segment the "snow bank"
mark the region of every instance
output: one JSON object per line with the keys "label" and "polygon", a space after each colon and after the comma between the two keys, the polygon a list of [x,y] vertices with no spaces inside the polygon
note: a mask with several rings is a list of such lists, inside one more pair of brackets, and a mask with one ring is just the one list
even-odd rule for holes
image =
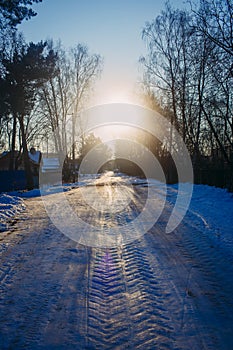
{"label": "snow bank", "polygon": [[[228,190],[206,185],[193,185],[193,189],[192,198],[186,215],[184,219],[187,217],[189,224],[193,227],[198,229],[210,238],[213,242],[223,249],[233,259],[233,231],[232,227],[233,217],[233,193],[226,191]],[[178,190],[178,185],[167,185],[167,194],[163,189],[162,184],[155,180],[148,179],[148,186],[154,186],[159,196],[166,196],[166,201],[173,206],[176,201]]]}
{"label": "snow bank", "polygon": [[74,184],[72,187],[71,184],[65,184],[63,185],[49,185],[41,187],[41,189],[35,189],[27,191],[15,191],[9,192],[10,195],[19,197],[20,198],[31,198],[38,197],[42,195],[48,195],[57,193],[64,192],[71,190],[73,188],[79,186]]}
{"label": "snow bank", "polygon": [[215,241],[218,241],[219,245],[227,246],[231,251],[233,247],[233,231],[232,227],[233,217],[233,194],[224,189],[209,186],[205,185],[194,185],[193,194],[189,211],[194,218],[193,223],[199,224],[199,227],[202,224],[203,229],[210,234]]}
{"label": "snow bank", "polygon": [[7,194],[0,194],[0,232],[5,231],[8,227],[10,220],[12,219],[24,209],[25,209],[25,205],[22,199],[16,196],[12,196]]}

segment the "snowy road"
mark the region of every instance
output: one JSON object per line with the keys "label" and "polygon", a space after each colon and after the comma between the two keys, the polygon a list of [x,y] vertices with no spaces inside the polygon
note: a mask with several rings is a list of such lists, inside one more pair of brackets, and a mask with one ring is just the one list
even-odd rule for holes
{"label": "snowy road", "polygon": [[[107,248],[91,248],[76,243],[65,236],[55,227],[46,214],[42,200],[38,197],[26,200],[26,211],[20,214],[17,222],[8,232],[1,236],[0,247],[1,258],[0,273],[0,349],[78,349],[146,349],[204,349],[229,350],[233,349],[233,282],[232,277],[233,267],[223,250],[216,245],[197,227],[193,227],[192,214],[186,216],[182,223],[173,233],[165,234],[165,229],[171,210],[171,204],[167,203],[159,220],[149,232],[130,244]],[[127,184],[118,187],[115,181],[105,186],[98,186],[98,190],[107,204],[112,204],[113,197],[131,198],[128,209],[111,216],[105,209],[101,213],[90,208],[83,198],[83,193],[91,200],[93,189],[89,186],[73,189],[65,194],[77,213],[91,225],[115,226],[124,224],[134,218],[144,205],[147,194],[147,186],[130,186],[126,192]],[[51,196],[60,196],[59,192]],[[97,200],[93,194],[93,203]]]}

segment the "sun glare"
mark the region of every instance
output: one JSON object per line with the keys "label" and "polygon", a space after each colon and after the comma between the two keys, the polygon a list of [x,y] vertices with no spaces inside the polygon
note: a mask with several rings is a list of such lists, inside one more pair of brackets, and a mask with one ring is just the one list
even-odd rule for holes
{"label": "sun glare", "polygon": [[90,121],[90,125],[95,120],[98,126],[97,125],[94,129],[90,128],[90,132],[94,132],[98,136],[104,141],[109,141],[119,139],[130,139],[134,138],[138,130],[137,124],[144,119],[146,112],[145,110],[141,108],[136,103],[128,102],[131,101],[125,98],[127,102],[123,102],[123,97],[120,93],[119,95],[115,95],[114,99],[110,102],[97,105],[87,111],[86,118]]}
{"label": "sun glare", "polygon": [[105,103],[133,103],[133,96],[130,95],[130,94],[123,91],[117,91],[113,92],[109,91],[111,92],[106,93],[104,97],[103,95],[103,99],[105,100]]}
{"label": "sun glare", "polygon": [[129,138],[133,131],[133,130],[136,131],[131,127],[126,125],[114,124],[110,124],[112,125],[107,125],[99,127],[94,130],[95,134],[99,136],[104,141],[109,141],[114,140],[120,138]]}
{"label": "sun glare", "polygon": [[93,99],[93,103],[96,105],[105,104],[116,103],[120,103],[137,104],[137,99],[136,95],[132,90],[132,86],[130,86],[126,83],[125,85],[119,86],[118,84],[114,87],[113,85],[113,87],[109,85],[105,86],[100,85],[98,91],[95,95]]}

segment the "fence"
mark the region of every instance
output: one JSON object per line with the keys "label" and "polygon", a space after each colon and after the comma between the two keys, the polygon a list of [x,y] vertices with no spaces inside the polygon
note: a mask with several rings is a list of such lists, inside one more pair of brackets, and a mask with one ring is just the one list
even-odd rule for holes
{"label": "fence", "polygon": [[7,171],[0,171],[0,192],[7,192],[17,190],[22,190],[26,189],[26,179],[25,170],[9,171],[5,170]]}

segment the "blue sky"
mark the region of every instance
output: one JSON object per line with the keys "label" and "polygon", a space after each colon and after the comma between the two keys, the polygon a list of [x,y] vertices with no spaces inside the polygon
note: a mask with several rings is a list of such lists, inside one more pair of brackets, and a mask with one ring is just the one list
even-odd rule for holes
{"label": "blue sky", "polygon": [[[139,80],[140,76],[138,60],[141,55],[146,53],[145,45],[141,38],[141,33],[146,21],[150,21],[157,16],[164,7],[165,1],[161,0],[55,0],[44,0],[39,4],[33,6],[38,15],[30,20],[23,23],[19,28],[24,34],[26,40],[36,42],[50,38],[56,40],[61,39],[62,43],[65,47],[70,47],[80,43],[86,44],[91,52],[100,54],[104,59],[104,68],[101,79],[97,85],[97,91],[95,103],[120,102],[125,102],[132,99],[132,93],[135,83]],[[183,0],[170,0],[171,4],[175,7],[181,8],[185,5]]]}

